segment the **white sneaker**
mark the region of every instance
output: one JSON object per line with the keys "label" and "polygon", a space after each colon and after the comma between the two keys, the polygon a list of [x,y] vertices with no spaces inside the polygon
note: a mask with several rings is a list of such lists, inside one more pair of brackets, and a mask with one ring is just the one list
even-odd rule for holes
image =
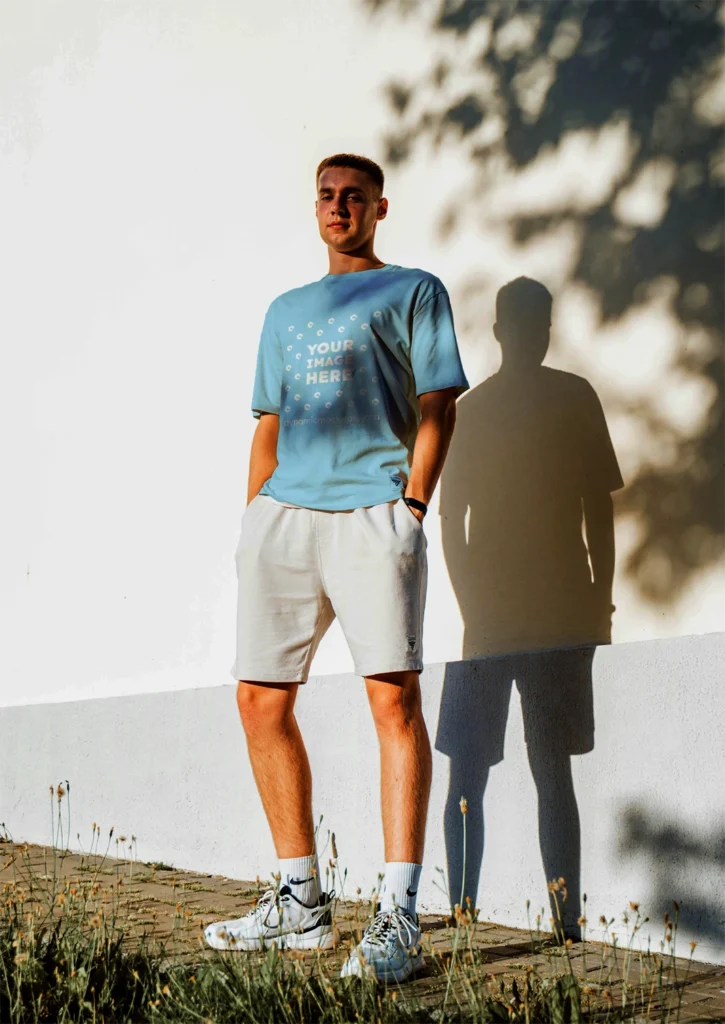
{"label": "white sneaker", "polygon": [[361,941],[351,953],[342,968],[340,977],[358,976],[374,978],[379,981],[402,981],[421,968],[424,962],[420,945],[421,931],[417,920],[404,910],[379,910],[364,933]]}
{"label": "white sneaker", "polygon": [[218,922],[208,925],[204,933],[207,943],[214,948],[224,950],[259,950],[274,945],[280,948],[298,949],[327,948],[333,946],[332,915],[332,899],[334,892],[322,894],[317,905],[309,907],[299,901],[285,884],[278,892],[274,889],[267,890],[260,898],[255,908],[239,919]]}

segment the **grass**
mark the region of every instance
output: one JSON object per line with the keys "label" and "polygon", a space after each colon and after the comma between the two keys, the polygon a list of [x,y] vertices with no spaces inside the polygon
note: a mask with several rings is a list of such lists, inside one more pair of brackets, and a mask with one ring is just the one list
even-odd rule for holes
{"label": "grass", "polygon": [[[427,957],[442,982],[437,991],[410,984],[384,986],[359,979],[340,979],[325,955],[269,952],[243,955],[204,950],[191,957],[172,951],[174,932],[169,943],[132,928],[124,915],[120,894],[125,880],[147,878],[132,855],[124,864],[125,876],[107,861],[114,830],[110,830],[104,855],[99,852],[100,829],[96,824],[84,874],[77,881],[61,880],[59,868],[70,827],[59,829],[62,799],[70,792],[67,785],[51,796],[54,846],[42,873],[32,865],[27,847],[12,847],[14,878],[2,886],[0,913],[0,1022],[16,1024],[27,1021],[106,1022],[170,1021],[299,1024],[310,1022],[429,1022],[433,1024],[498,1021],[552,1024],[581,1021],[638,1021],[653,1013],[662,1022],[678,1022],[687,975],[679,976],[674,950],[678,914],[665,920],[665,941],[659,954],[633,952],[633,942],[644,922],[635,903],[624,919],[630,929],[626,948],[618,948],[615,940],[601,945],[583,944],[595,961],[585,966],[586,984],[576,976],[570,940],[557,945],[540,930],[541,914],[531,932],[532,960],[519,978],[495,979],[485,952],[475,945],[476,909],[456,907],[450,950]],[[562,920],[567,888],[562,878],[550,886],[556,915]],[[332,871],[337,872],[337,851],[333,840]],[[178,905],[173,927],[183,921]],[[462,801],[464,830],[466,809]],[[135,839],[128,846],[133,855]]]}

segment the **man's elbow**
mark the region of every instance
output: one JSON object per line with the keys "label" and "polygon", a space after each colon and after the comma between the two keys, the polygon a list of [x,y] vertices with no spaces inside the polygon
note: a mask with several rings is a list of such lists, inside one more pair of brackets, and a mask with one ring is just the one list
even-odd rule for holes
{"label": "man's elbow", "polygon": [[455,425],[457,409],[456,395],[457,388],[452,388],[420,395],[422,418],[431,418],[452,431]]}

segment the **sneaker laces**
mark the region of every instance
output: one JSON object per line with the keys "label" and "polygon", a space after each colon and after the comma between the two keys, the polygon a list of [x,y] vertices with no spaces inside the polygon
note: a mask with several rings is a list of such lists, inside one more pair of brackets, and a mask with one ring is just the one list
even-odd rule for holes
{"label": "sneaker laces", "polygon": [[404,938],[401,932],[405,934],[404,945],[408,947],[412,946],[416,937],[414,931],[414,925],[411,918],[406,913],[395,909],[392,910],[379,910],[366,930],[362,940],[373,946],[385,947],[391,934],[395,930],[400,938]]}
{"label": "sneaker laces", "polygon": [[276,900],[277,892],[274,888],[270,888],[263,893],[259,898],[255,906],[244,915],[245,918],[251,918],[259,914],[263,915],[267,913]]}

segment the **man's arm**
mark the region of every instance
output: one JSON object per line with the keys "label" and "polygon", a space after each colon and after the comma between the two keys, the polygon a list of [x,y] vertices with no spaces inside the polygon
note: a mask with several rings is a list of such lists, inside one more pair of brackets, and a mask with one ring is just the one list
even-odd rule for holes
{"label": "man's arm", "polygon": [[596,615],[606,637],[611,633],[612,592],[615,557],[615,547],[612,497],[610,493],[602,488],[584,493],[583,502],[586,538],[592,570]]}
{"label": "man's arm", "polygon": [[277,465],[277,446],[279,431],[279,415],[271,413],[261,413],[253,438],[250,455],[247,505],[256,497],[264,483],[271,477]]}
{"label": "man's arm", "polygon": [[[428,505],[440,477],[454,428],[456,417],[456,394],[459,389],[454,387],[420,394],[421,418],[414,448],[409,480],[404,496],[418,499]],[[411,507],[410,511],[422,519],[424,514]]]}

